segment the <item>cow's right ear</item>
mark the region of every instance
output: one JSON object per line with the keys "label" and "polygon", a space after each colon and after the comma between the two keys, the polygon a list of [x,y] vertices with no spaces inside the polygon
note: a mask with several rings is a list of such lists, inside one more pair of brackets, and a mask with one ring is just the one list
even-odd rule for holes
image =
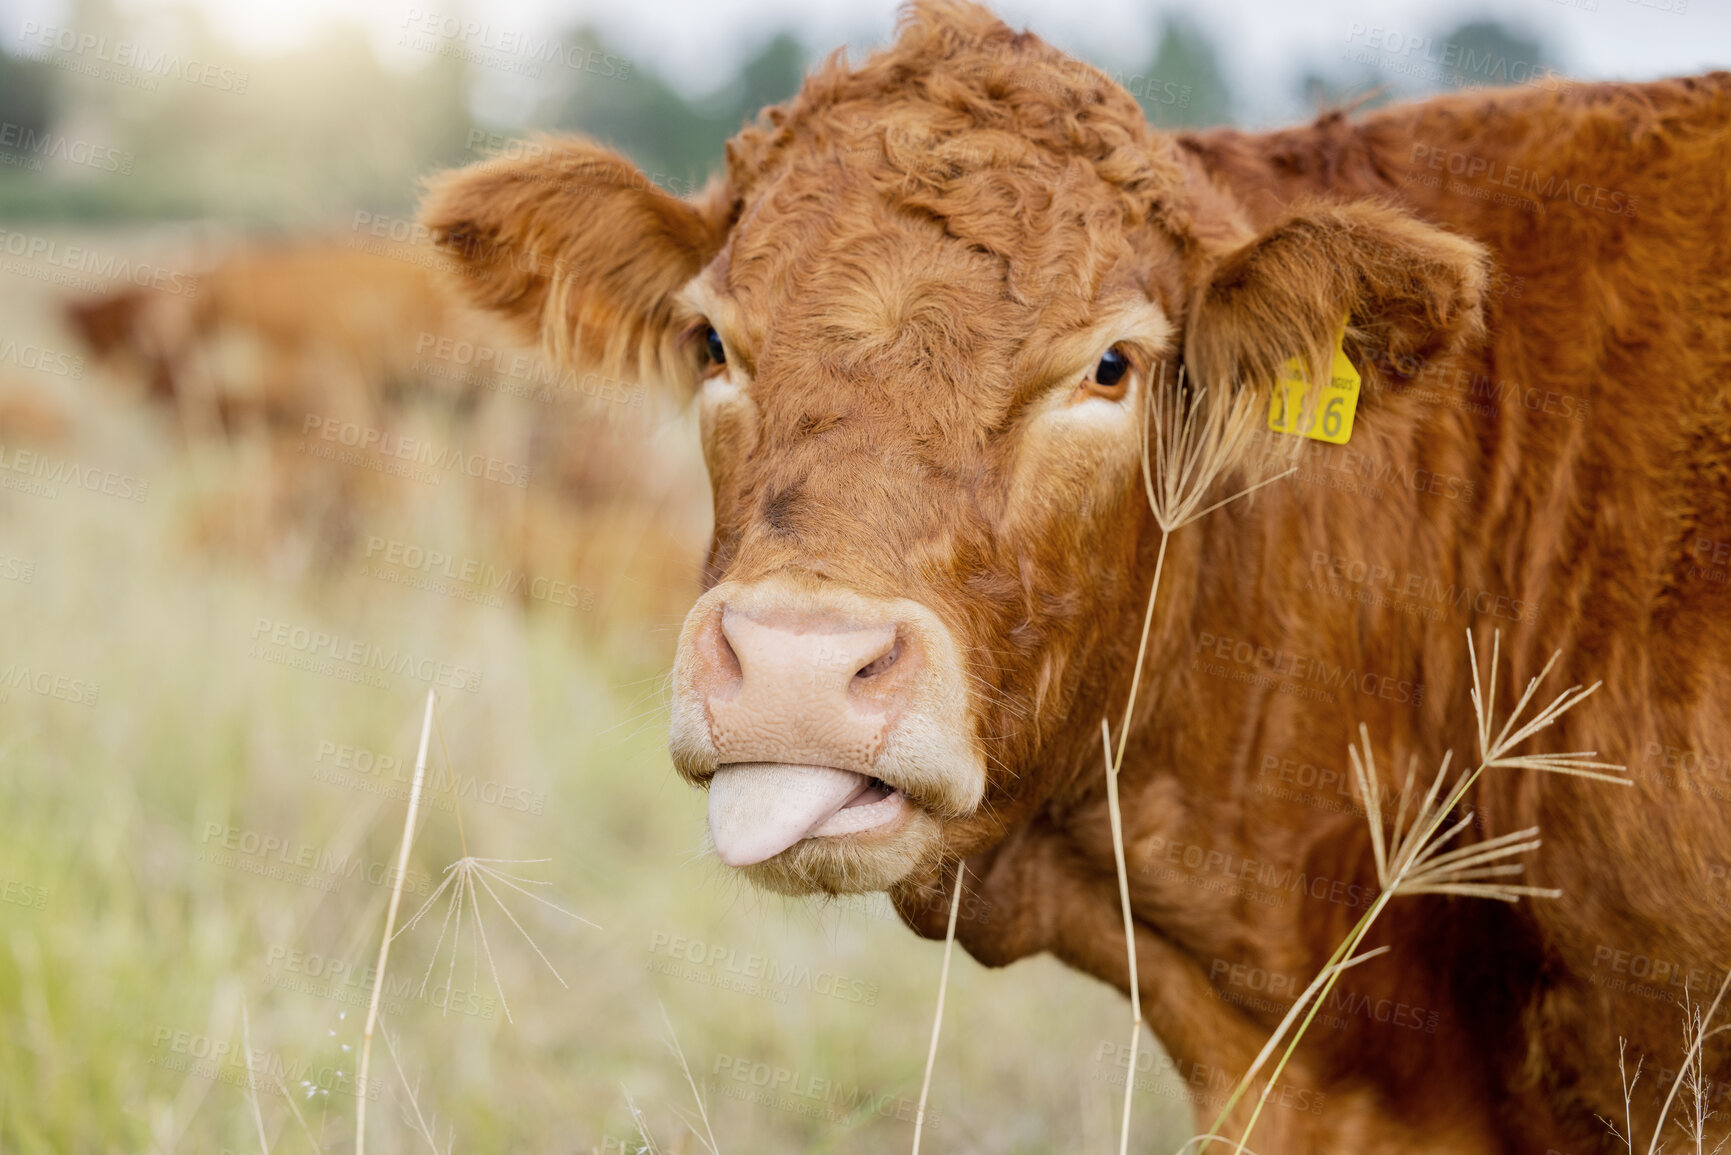
{"label": "cow's right ear", "polygon": [[1483,304],[1490,271],[1489,252],[1479,243],[1422,221],[1392,205],[1374,202],[1300,204],[1272,227],[1218,260],[1189,312],[1184,356],[1194,381],[1227,389],[1271,390],[1286,360],[1296,357],[1315,379],[1326,379],[1343,318],[1347,318],[1346,346],[1361,366],[1398,369],[1459,350],[1484,334]]}
{"label": "cow's right ear", "polygon": [[720,250],[731,222],[731,198],[717,185],[691,201],[666,193],[620,155],[578,138],[533,141],[520,158],[491,160],[434,177],[420,215],[435,241],[457,263],[459,293],[471,303],[503,316],[565,368],[597,371],[636,382],[663,381],[685,389],[696,380],[697,359],[678,342],[673,295]]}

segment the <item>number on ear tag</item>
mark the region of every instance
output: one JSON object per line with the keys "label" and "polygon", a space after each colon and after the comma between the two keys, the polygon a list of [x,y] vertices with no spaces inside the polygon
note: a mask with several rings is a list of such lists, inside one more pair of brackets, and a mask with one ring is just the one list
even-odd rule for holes
{"label": "number on ear tag", "polygon": [[1302,435],[1309,438],[1336,444],[1346,444],[1351,436],[1362,379],[1344,351],[1344,321],[1341,337],[1337,338],[1330,378],[1309,414],[1305,414],[1305,401],[1308,385],[1307,376],[1297,357],[1287,361],[1273,391],[1269,415],[1269,428],[1275,432]]}

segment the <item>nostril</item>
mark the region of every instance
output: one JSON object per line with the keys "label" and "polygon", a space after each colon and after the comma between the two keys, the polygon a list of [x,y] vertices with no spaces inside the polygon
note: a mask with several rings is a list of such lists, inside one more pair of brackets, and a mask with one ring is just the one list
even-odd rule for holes
{"label": "nostril", "polygon": [[725,632],[718,631],[717,644],[718,655],[725,671],[735,679],[742,677],[742,665],[730,639],[726,636]]}
{"label": "nostril", "polygon": [[900,656],[902,648],[899,642],[887,652],[874,659],[855,673],[855,679],[868,679],[878,676],[893,666]]}
{"label": "nostril", "polygon": [[736,692],[743,681],[743,665],[733,640],[728,634],[725,618],[718,614],[699,637],[699,647],[703,657],[702,664],[706,668],[706,678],[710,692],[729,694]]}

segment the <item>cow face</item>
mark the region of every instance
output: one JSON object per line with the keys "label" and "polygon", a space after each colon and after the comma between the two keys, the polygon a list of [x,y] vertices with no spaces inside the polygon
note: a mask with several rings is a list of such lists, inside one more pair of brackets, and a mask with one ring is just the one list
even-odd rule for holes
{"label": "cow face", "polygon": [[98,361],[145,382],[149,395],[157,401],[174,401],[180,386],[176,369],[186,326],[184,308],[140,288],[128,287],[103,296],[70,300],[64,306],[64,319]]}
{"label": "cow face", "polygon": [[1150,389],[1176,389],[1181,360],[1220,397],[1268,387],[1291,355],[1325,366],[1343,315],[1392,354],[1424,354],[1458,341],[1478,323],[1479,249],[1385,207],[1312,205],[1255,235],[1237,205],[1175,142],[1152,133],[1133,100],[1105,77],[972,7],[939,2],[911,9],[895,46],[853,70],[834,60],[729,144],[727,174],[693,201],[664,194],[618,156],[581,141],[547,141],[523,159],[479,165],[436,182],[423,217],[461,267],[465,292],[535,332],[564,362],[667,383],[696,396],[716,519],[703,593],[681,633],[673,681],[672,754],[680,774],[709,791],[711,833],[723,861],[783,892],[872,890],[925,881],[942,858],[984,850],[1079,772],[1098,773],[1098,727],[1107,689],[1125,686],[1157,536],[1139,481]]}

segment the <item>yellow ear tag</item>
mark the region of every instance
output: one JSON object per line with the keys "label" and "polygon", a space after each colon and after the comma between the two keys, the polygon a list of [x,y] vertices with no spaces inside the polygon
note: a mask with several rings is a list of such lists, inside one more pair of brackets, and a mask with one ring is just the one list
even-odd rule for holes
{"label": "yellow ear tag", "polygon": [[1336,341],[1330,381],[1323,389],[1305,425],[1305,399],[1308,383],[1304,368],[1296,357],[1287,361],[1272,393],[1268,427],[1275,432],[1302,435],[1312,439],[1345,445],[1351,436],[1362,378],[1345,353],[1343,345],[1345,322],[1343,318],[1342,334]]}

